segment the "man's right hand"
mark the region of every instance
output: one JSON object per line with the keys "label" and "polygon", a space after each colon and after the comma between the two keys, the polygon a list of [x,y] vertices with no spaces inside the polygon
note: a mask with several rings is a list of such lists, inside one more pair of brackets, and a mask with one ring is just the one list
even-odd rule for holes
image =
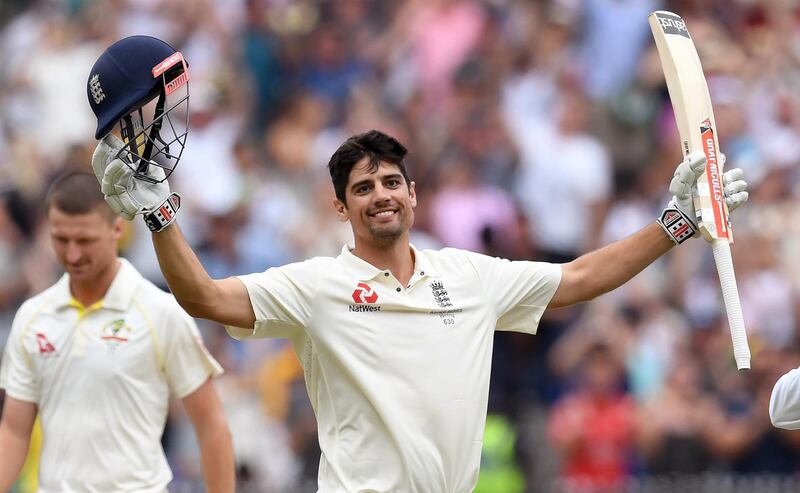
{"label": "man's right hand", "polygon": [[[113,134],[108,134],[100,142],[96,148],[92,160],[92,165],[95,175],[100,183],[102,192],[109,206],[118,214],[127,220],[131,220],[137,215],[152,211],[159,207],[167,198],[170,194],[169,184],[165,181],[158,183],[152,183],[134,178],[134,172],[127,164],[117,157],[125,144]],[[160,167],[150,165],[149,174],[155,180],[164,180],[164,171]]]}

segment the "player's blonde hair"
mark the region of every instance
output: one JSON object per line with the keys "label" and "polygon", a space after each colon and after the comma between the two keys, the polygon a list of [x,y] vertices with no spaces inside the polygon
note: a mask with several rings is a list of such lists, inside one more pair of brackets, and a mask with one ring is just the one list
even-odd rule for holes
{"label": "player's blonde hair", "polygon": [[105,201],[95,176],[89,173],[77,171],[72,171],[60,176],[53,181],[48,190],[45,201],[45,212],[48,213],[53,207],[62,212],[69,215],[76,215],[85,214],[97,210],[110,221],[114,220],[117,216]]}

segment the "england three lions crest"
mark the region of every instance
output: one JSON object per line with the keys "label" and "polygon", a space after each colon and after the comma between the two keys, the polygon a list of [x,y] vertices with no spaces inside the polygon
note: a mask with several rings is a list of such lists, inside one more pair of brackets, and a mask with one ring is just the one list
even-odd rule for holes
{"label": "england three lions crest", "polygon": [[456,324],[455,314],[461,312],[462,308],[453,308],[453,304],[447,291],[442,282],[438,281],[434,281],[429,284],[431,288],[433,297],[440,309],[430,311],[430,313],[439,317],[445,326],[451,326]]}
{"label": "england three lions crest", "polygon": [[434,299],[438,305],[442,308],[447,308],[452,306],[451,300],[447,291],[443,284],[439,281],[432,281],[430,285]]}

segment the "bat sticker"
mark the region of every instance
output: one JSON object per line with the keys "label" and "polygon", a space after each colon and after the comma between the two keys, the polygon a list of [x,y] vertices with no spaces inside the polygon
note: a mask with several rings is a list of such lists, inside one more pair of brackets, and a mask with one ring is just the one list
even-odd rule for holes
{"label": "bat sticker", "polygon": [[706,169],[706,176],[709,187],[711,202],[717,234],[722,237],[728,238],[728,220],[725,213],[721,173],[719,169],[718,156],[715,140],[714,132],[709,119],[707,119],[700,125],[701,138],[703,145],[703,149],[707,160]]}
{"label": "bat sticker", "polygon": [[685,23],[682,18],[662,13],[657,13],[656,16],[662,29],[665,34],[673,34],[682,36],[691,39]]}

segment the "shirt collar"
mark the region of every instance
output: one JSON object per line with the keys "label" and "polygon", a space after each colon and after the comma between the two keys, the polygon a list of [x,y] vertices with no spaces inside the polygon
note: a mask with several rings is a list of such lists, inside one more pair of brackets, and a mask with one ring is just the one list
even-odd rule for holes
{"label": "shirt collar", "polygon": [[[361,258],[353,254],[348,245],[344,245],[339,258],[350,271],[354,273],[356,278],[361,281],[367,281],[372,279],[384,272]],[[416,249],[413,245],[409,245],[414,255],[415,260],[414,273],[415,276],[438,276],[437,272],[433,268],[423,251]]]}
{"label": "shirt collar", "polygon": [[409,245],[414,253],[415,261],[415,269],[414,274],[418,276],[427,276],[438,277],[438,273],[430,262],[430,260],[424,251],[416,249],[413,245]]}
{"label": "shirt collar", "polygon": [[[114,278],[106,294],[102,300],[102,307],[106,309],[125,311],[131,306],[137,288],[142,277],[130,263],[125,258],[118,258],[121,264],[120,268]],[[60,309],[74,305],[73,298],[69,288],[69,274],[65,273],[54,286],[55,291],[54,306]]]}

